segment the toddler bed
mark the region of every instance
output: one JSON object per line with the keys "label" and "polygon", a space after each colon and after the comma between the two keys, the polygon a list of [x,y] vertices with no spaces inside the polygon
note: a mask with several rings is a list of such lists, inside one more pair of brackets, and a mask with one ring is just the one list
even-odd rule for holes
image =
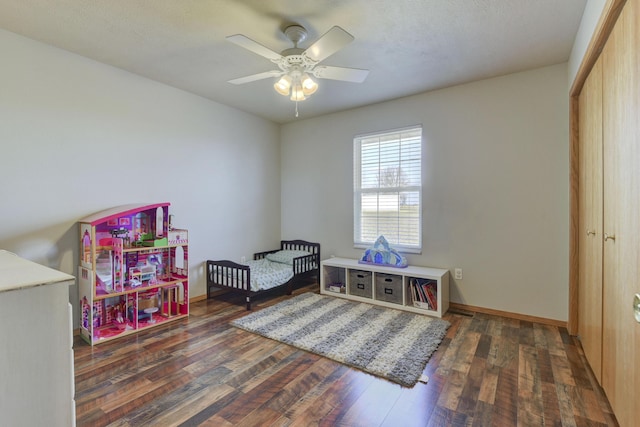
{"label": "toddler bed", "polygon": [[251,298],[258,294],[281,287],[286,287],[289,296],[292,292],[294,282],[302,275],[315,274],[316,280],[320,284],[320,244],[299,240],[283,240],[279,249],[256,253],[254,255],[254,259],[242,264],[227,260],[208,260],[206,264],[207,272],[207,298],[210,298],[213,291],[222,289],[238,293],[244,294],[247,310],[251,310]]}

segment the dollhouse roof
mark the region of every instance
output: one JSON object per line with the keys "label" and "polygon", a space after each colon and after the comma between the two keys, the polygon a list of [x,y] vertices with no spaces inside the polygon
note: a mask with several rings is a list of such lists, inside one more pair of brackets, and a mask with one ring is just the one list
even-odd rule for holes
{"label": "dollhouse roof", "polygon": [[121,217],[156,208],[170,206],[170,202],[160,202],[162,203],[142,204],[132,204],[115,207],[95,213],[79,220],[82,223],[88,223],[93,226],[97,224],[105,222],[111,219],[115,219]]}

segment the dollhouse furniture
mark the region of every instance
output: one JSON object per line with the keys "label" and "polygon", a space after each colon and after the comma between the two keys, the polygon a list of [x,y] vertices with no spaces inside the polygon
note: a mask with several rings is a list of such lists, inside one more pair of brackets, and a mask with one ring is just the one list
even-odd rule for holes
{"label": "dollhouse furniture", "polygon": [[179,285],[172,285],[161,288],[161,301],[160,306],[162,311],[161,314],[167,317],[173,317],[174,315],[178,315],[176,302],[178,301],[178,297]]}
{"label": "dollhouse furniture", "polygon": [[75,418],[72,310],[69,300],[69,286],[75,284],[75,277],[22,258],[8,251],[0,250],[0,318],[2,322],[0,329],[0,424],[8,426],[75,426]]}
{"label": "dollhouse furniture", "polygon": [[[169,203],[136,204],[117,207],[100,212],[80,220],[80,253],[79,282],[81,315],[80,324],[80,336],[92,345],[111,340],[189,316],[188,259],[188,231],[169,228]],[[165,296],[165,292],[171,292],[171,298]]]}
{"label": "dollhouse furniture", "polygon": [[155,306],[153,307],[145,308],[143,311],[144,313],[149,314],[149,318],[148,323],[152,324],[156,323],[156,322],[153,317],[153,313],[154,313],[158,312],[159,308]]}
{"label": "dollhouse furniture", "polygon": [[213,291],[222,289],[245,295],[245,299],[247,310],[251,310],[251,297],[281,287],[286,287],[288,295],[291,295],[294,283],[303,275],[314,275],[319,283],[320,261],[320,244],[301,240],[282,240],[280,248],[254,254],[253,260],[241,265],[229,260],[207,261],[207,298],[211,298]]}

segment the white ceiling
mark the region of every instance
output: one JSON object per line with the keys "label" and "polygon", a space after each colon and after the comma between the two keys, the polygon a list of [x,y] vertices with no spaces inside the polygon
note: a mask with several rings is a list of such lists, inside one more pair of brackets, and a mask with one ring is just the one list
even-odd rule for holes
{"label": "white ceiling", "polygon": [[273,79],[262,80],[239,86],[228,84],[227,80],[278,68],[270,61],[225,40],[225,36],[241,33],[277,52],[292,47],[281,31],[288,23],[300,24],[308,30],[308,38],[300,47],[306,47],[336,24],[355,36],[355,41],[323,61],[323,65],[370,69],[366,82],[360,84],[320,79],[318,92],[299,104],[300,119],[356,107],[476,80],[564,62],[568,59],[587,0],[174,0],[0,0],[0,27],[28,37],[257,115],[279,123],[294,121],[295,103],[273,91]]}

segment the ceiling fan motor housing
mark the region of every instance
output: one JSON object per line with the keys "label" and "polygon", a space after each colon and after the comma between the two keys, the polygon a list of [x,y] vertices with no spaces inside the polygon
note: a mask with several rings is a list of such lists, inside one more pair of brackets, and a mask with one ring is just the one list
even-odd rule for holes
{"label": "ceiling fan motor housing", "polygon": [[287,72],[295,71],[297,69],[302,71],[300,72],[311,72],[317,63],[309,58],[305,55],[295,54],[287,54],[287,51],[285,51],[280,59],[272,62],[275,62],[282,71]]}
{"label": "ceiling fan motor housing", "polygon": [[284,29],[284,33],[290,41],[291,40],[296,48],[298,47],[298,43],[303,42],[307,37],[307,32],[305,28],[299,25],[290,25]]}

